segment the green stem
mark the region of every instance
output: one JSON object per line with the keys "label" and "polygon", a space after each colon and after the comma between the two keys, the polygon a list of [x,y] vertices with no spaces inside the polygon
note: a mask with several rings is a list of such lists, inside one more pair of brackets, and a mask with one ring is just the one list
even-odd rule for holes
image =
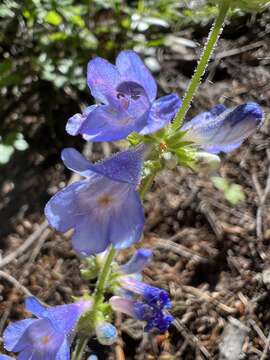
{"label": "green stem", "polygon": [[88,342],[88,338],[86,337],[82,337],[80,338],[79,338],[74,351],[72,355],[72,359],[70,360],[81,360],[83,355]]}
{"label": "green stem", "polygon": [[212,54],[216,44],[221,34],[223,29],[223,25],[230,7],[231,0],[223,0],[221,4],[220,4],[218,16],[215,22],[209,35],[208,40],[205,46],[202,54],[194,74],[190,82],[187,90],[184,96],[183,102],[175,118],[171,128],[174,132],[178,130],[182,124],[187,112],[188,112],[191,102],[196,91],[201,81],[201,79],[205,72],[207,65]]}
{"label": "green stem", "polygon": [[[111,246],[108,253],[101,272],[98,279],[94,296],[94,300],[93,305],[91,311],[93,322],[93,326],[94,326],[97,316],[99,305],[103,302],[104,293],[106,289],[106,285],[109,275],[110,275],[111,265],[116,252],[116,249],[112,246]],[[72,355],[72,360],[81,360],[88,342],[88,337],[83,336],[79,336],[77,342],[74,352]]]}
{"label": "green stem", "polygon": [[94,296],[93,313],[97,308],[100,303],[103,299],[104,293],[106,288],[106,284],[110,273],[111,268],[111,264],[115,255],[116,251],[116,250],[112,245],[107,255],[104,265],[97,282],[96,291]]}
{"label": "green stem", "polygon": [[139,193],[142,200],[143,200],[146,193],[148,191],[152,184],[156,174],[156,172],[151,173],[146,179],[145,177],[145,181],[142,184],[142,185],[139,190]]}

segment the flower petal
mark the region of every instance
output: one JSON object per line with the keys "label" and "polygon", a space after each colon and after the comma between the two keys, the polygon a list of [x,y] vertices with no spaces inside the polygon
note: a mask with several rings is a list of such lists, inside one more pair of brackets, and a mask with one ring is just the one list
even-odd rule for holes
{"label": "flower petal", "polygon": [[76,205],[77,205],[76,198],[79,191],[86,186],[86,181],[78,181],[68,186],[62,190],[56,193],[48,202],[45,207],[45,215],[51,226],[55,228],[56,230],[64,232],[74,227],[77,222],[80,218],[80,212]]}
{"label": "flower petal", "polygon": [[47,309],[38,301],[38,299],[33,296],[32,296],[25,298],[25,306],[26,310],[38,317],[42,317],[43,314],[46,313]]}
{"label": "flower petal", "polygon": [[219,104],[215,106],[211,109],[210,108],[210,112],[213,116],[217,116],[219,115],[226,110],[227,110],[227,107],[222,104]]}
{"label": "flower petal", "polygon": [[145,90],[151,102],[155,100],[157,92],[157,85],[155,80],[150,72],[136,52],[128,50],[129,51],[122,51],[117,57],[116,62],[116,66],[121,75],[121,78],[126,81],[133,81],[141,85]]}
{"label": "flower petal", "polygon": [[8,326],[5,330],[3,334],[4,345],[5,349],[9,351],[13,351],[16,347],[21,338],[26,330],[31,325],[36,321],[38,320],[34,319],[24,319],[26,320],[21,320],[13,323]]}
{"label": "flower petal", "polygon": [[123,249],[140,240],[143,231],[144,223],[144,210],[140,198],[138,194],[135,190],[130,190],[127,197],[118,210],[113,213],[110,219],[110,223],[108,235],[111,243],[115,246],[116,249]]}
{"label": "flower petal", "polygon": [[67,339],[65,338],[58,351],[56,355],[56,356],[55,360],[70,360],[70,345]]}
{"label": "flower petal", "polygon": [[108,99],[115,96],[115,89],[120,81],[120,75],[116,67],[103,58],[97,57],[89,62],[87,70],[87,80],[92,96],[99,101],[105,103],[103,104],[108,104]]}
{"label": "flower petal", "polygon": [[33,349],[31,348],[27,348],[21,352],[20,353],[19,355],[18,353],[17,360],[36,360],[33,357]]}
{"label": "flower petal", "polygon": [[203,112],[197,115],[189,121],[184,123],[181,129],[183,131],[185,131],[195,127],[195,126],[199,126],[204,124],[208,121],[214,121],[216,117],[228,109],[224,105],[220,104],[218,104],[209,111]]}
{"label": "flower petal", "polygon": [[83,113],[82,114],[78,113],[69,118],[66,125],[66,129],[67,133],[73,136],[80,134],[80,130],[83,124],[87,117],[98,105],[93,105],[88,107],[83,111]]}
{"label": "flower petal", "polygon": [[106,249],[109,244],[108,225],[108,217],[105,216],[101,217],[97,217],[92,213],[87,216],[83,217],[82,219],[76,226],[74,234],[72,238],[72,245],[75,251],[82,256],[85,256],[102,252]]}
{"label": "flower petal", "polygon": [[60,305],[53,307],[47,309],[46,317],[56,326],[59,331],[59,333],[63,334],[67,336],[71,334],[75,329],[76,324],[80,316],[84,312],[90,307],[91,303],[90,301],[80,301],[70,304]]}
{"label": "flower petal", "polygon": [[135,253],[127,263],[121,266],[120,267],[121,272],[125,272],[123,273],[128,274],[140,273],[149,262],[152,256],[152,250],[142,248],[138,250]]}
{"label": "flower petal", "polygon": [[[94,173],[102,175],[114,181],[128,183],[132,185],[137,186],[140,180],[142,163],[145,149],[144,145],[138,145],[140,146],[132,147],[125,151],[119,152],[104,160],[93,164],[87,160],[78,151],[73,148],[67,148],[62,151],[61,157],[66,167],[73,171],[78,173],[83,176],[87,177],[93,176]],[[93,182],[97,179],[93,178]]]}
{"label": "flower petal", "polygon": [[92,166],[92,170],[109,178],[115,181],[127,183],[135,187],[139,184],[141,175],[142,164],[145,150],[145,146],[143,144],[137,145],[139,146],[129,148],[128,150],[122,151],[115,154],[101,162],[96,163]]}
{"label": "flower petal", "polygon": [[14,358],[6,355],[0,354],[0,360],[14,360]]}
{"label": "flower petal", "polygon": [[144,113],[141,117],[137,118],[131,115],[125,110],[119,107],[117,108],[105,105],[100,105],[89,114],[86,119],[83,123],[80,128],[80,132],[87,141],[97,142],[104,141],[116,141],[124,138],[132,132],[135,131],[139,131],[146,125],[148,112]]}
{"label": "flower petal", "polygon": [[153,103],[150,111],[148,119],[147,124],[140,132],[140,134],[144,135],[155,132],[166,126],[169,122],[173,119],[181,105],[181,101],[179,97],[175,94],[171,94],[160,98]]}
{"label": "flower petal", "polygon": [[62,150],[61,154],[61,158],[65,166],[69,169],[85,177],[91,177],[93,174],[92,168],[92,164],[79,152],[76,149],[72,148],[66,148]]}
{"label": "flower petal", "polygon": [[185,136],[185,140],[191,141],[198,145],[205,150],[213,153],[228,152],[233,150],[242,144],[243,141],[249,136],[256,131],[257,127],[262,123],[263,117],[263,113],[260,107],[255,103],[246,103],[235,108],[224,111],[216,117],[203,115],[199,120],[198,116],[183,126],[181,130],[189,130]]}

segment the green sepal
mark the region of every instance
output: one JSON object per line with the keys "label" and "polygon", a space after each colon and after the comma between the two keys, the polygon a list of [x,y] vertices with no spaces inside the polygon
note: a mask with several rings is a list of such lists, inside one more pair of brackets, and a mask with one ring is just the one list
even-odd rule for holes
{"label": "green sepal", "polygon": [[143,138],[144,138],[143,136],[136,132],[133,132],[129,135],[128,135],[127,139],[132,146],[135,146],[142,142],[143,142]]}
{"label": "green sepal", "polygon": [[142,181],[146,178],[162,169],[162,164],[161,166],[160,160],[148,160],[144,162],[144,164],[142,174]]}
{"label": "green sepal", "polygon": [[196,150],[193,148],[192,147],[188,148],[183,147],[175,150],[174,152],[178,159],[179,165],[181,165],[190,168],[194,170],[196,167]]}
{"label": "green sepal", "polygon": [[91,280],[97,278],[98,275],[101,267],[97,257],[95,256],[91,256],[87,258],[86,258],[84,266],[80,271],[81,277],[85,280]]}
{"label": "green sepal", "polygon": [[107,303],[101,303],[95,310],[91,309],[87,311],[81,316],[77,325],[77,333],[82,336],[87,336],[89,337],[95,330],[96,325],[104,321],[111,321],[112,315],[112,311],[111,306]]}

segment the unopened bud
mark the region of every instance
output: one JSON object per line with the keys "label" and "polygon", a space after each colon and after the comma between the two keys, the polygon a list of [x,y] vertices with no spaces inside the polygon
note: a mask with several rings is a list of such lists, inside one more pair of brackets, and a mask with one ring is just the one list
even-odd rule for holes
{"label": "unopened bud", "polygon": [[196,155],[196,164],[195,168],[198,170],[202,171],[211,172],[217,170],[220,166],[220,159],[218,155],[209,153],[207,152],[198,152]]}
{"label": "unopened bud", "polygon": [[111,345],[116,342],[117,338],[117,330],[113,325],[105,321],[100,323],[96,326],[96,335],[98,340],[100,344],[105,345]]}
{"label": "unopened bud", "polygon": [[162,159],[163,157],[165,167],[171,170],[173,170],[178,164],[178,158],[173,154],[169,152],[165,152],[163,153],[162,154]]}

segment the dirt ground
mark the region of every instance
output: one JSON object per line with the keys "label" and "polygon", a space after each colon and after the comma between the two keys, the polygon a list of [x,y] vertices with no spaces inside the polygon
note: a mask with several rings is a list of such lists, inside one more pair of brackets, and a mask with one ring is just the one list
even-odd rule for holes
{"label": "dirt ground", "polygon": [[[242,186],[246,197],[245,201],[233,207],[224,199],[223,194],[215,188],[208,174],[196,173],[184,168],[160,173],[145,200],[146,224],[143,241],[138,245],[154,249],[154,260],[144,272],[147,281],[168,291],[173,301],[173,312],[176,320],[166,335],[143,333],[141,324],[129,318],[117,316],[116,321],[119,331],[119,341],[116,346],[111,348],[98,345],[94,339],[89,342],[89,353],[97,354],[100,360],[122,360],[217,359],[234,360],[238,359],[261,360],[270,359],[270,210],[270,143],[269,139],[270,77],[270,61],[269,12],[260,17],[244,17],[227,27],[200,90],[196,96],[190,115],[209,108],[217,103],[233,106],[248,101],[255,101],[261,104],[266,113],[266,120],[261,130],[239,149],[228,155],[222,156],[222,163],[219,174]],[[79,276],[79,262],[70,246],[69,234],[62,235],[49,228],[44,218],[43,209],[49,197],[68,182],[71,175],[60,162],[60,149],[66,146],[74,145],[78,148],[82,142],[64,134],[65,121],[76,109],[74,103],[62,113],[61,97],[58,93],[60,103],[52,106],[52,114],[59,117],[59,136],[52,141],[44,119],[37,128],[31,123],[31,119],[24,119],[32,137],[31,150],[15,155],[10,163],[1,169],[0,178],[1,201],[0,206],[2,263],[0,260],[0,335],[8,322],[20,319],[27,315],[23,307],[23,299],[30,292],[47,304],[54,305],[70,301],[72,295],[79,296],[88,286]],[[157,55],[162,71],[157,74],[161,92],[177,91],[182,96],[197,59],[200,50],[182,46],[157,50]],[[89,156],[95,160],[118,150],[118,145],[98,144],[88,149]],[[189,29],[179,35],[200,44],[204,43],[208,28],[199,28],[193,31]],[[119,261],[125,261],[132,252],[130,248],[119,255]]]}

